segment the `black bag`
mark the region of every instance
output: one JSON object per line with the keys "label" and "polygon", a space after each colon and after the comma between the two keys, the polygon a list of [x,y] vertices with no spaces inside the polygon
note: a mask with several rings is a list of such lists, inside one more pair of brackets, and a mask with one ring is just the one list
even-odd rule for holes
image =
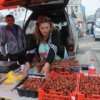
{"label": "black bag", "polygon": [[7,61],[7,56],[0,53],[0,61]]}

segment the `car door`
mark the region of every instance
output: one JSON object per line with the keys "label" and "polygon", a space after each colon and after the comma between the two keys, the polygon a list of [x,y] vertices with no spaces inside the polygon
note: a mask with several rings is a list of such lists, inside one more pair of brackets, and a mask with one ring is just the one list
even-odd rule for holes
{"label": "car door", "polygon": [[75,24],[72,18],[69,16],[70,22],[71,26],[70,24],[71,28],[74,41],[74,51],[76,54],[79,47],[78,36],[78,32]]}

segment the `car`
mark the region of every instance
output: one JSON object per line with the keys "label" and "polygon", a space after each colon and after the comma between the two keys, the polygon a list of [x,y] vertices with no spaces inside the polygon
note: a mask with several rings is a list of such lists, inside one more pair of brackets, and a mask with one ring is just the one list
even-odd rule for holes
{"label": "car", "polygon": [[78,32],[74,23],[73,19],[68,15],[66,7],[69,1],[70,0],[29,0],[29,2],[26,1],[28,0],[14,0],[10,1],[10,0],[8,1],[4,0],[6,1],[2,4],[5,6],[12,6],[16,4],[20,5],[32,11],[32,13],[28,19],[25,23],[24,27],[23,28],[26,33],[27,41],[27,47],[29,48],[31,41],[32,34],[34,30],[36,21],[37,21],[38,16],[43,15],[47,16],[51,18],[54,24],[61,32],[61,41],[62,45],[64,45],[66,47],[70,58],[73,57],[75,57],[75,55],[77,52],[79,47],[78,40]]}
{"label": "car", "polygon": [[88,22],[87,23],[87,29],[86,34],[89,35],[93,35],[94,34],[93,25],[94,27],[94,22],[92,21]]}
{"label": "car", "polygon": [[100,18],[97,18],[93,27],[94,29],[94,36],[95,40],[100,39]]}

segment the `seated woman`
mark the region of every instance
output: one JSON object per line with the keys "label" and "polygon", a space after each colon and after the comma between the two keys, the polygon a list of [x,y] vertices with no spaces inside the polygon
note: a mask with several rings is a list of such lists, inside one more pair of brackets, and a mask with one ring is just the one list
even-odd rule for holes
{"label": "seated woman", "polygon": [[[37,21],[35,30],[34,35],[35,35],[36,43],[38,46],[38,51],[41,58],[41,59],[45,58],[46,59],[46,63],[45,63],[41,72],[42,73],[46,76],[48,75],[50,66],[52,62],[56,59],[67,59],[68,57],[67,51],[66,51],[65,47],[61,46],[60,43],[60,31],[55,27],[54,27],[52,22],[51,19],[45,16],[39,16],[38,20]],[[29,66],[27,62],[26,64],[26,67]]]}

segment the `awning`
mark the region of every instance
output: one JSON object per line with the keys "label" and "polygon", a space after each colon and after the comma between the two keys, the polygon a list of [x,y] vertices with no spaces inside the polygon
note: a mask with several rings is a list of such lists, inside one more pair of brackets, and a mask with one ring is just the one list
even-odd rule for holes
{"label": "awning", "polygon": [[5,7],[2,5],[5,0],[0,0],[0,10],[12,8],[16,8],[17,6],[17,5]]}
{"label": "awning", "polygon": [[64,9],[68,3],[69,0],[3,0],[2,2],[2,6],[4,7],[8,7],[11,6],[9,7],[18,5],[34,10],[41,10],[42,8],[43,12],[46,8],[46,11],[48,7],[48,10],[52,9],[56,10],[54,9]]}
{"label": "awning", "polygon": [[5,7],[1,5],[0,6],[0,10],[7,9],[16,8],[18,6],[13,6]]}

